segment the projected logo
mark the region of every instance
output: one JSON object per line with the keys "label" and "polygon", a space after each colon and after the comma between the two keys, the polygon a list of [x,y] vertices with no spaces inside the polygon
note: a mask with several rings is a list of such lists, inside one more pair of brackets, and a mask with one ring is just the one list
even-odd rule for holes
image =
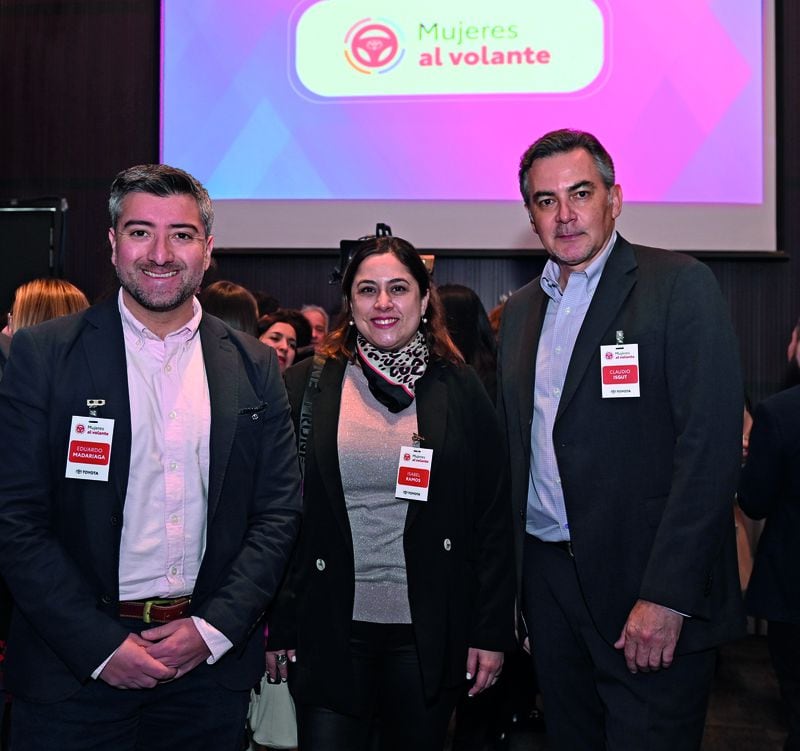
{"label": "projected logo", "polygon": [[386,73],[394,69],[401,61],[406,53],[402,45],[402,34],[395,27],[385,20],[367,18],[351,26],[345,37],[345,59],[354,69],[365,74]]}

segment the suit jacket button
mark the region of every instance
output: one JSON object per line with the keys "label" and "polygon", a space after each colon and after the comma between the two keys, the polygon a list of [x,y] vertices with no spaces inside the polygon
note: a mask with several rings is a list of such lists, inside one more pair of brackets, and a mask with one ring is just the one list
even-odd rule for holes
{"label": "suit jacket button", "polygon": [[113,514],[110,518],[110,522],[112,526],[118,526],[119,524],[119,516],[115,514]]}
{"label": "suit jacket button", "polygon": [[113,602],[113,598],[111,596],[107,595],[103,595],[101,598],[102,603],[106,605],[108,605],[112,603]]}
{"label": "suit jacket button", "polygon": [[449,538],[445,538],[443,542],[443,546],[445,551],[450,551],[452,547],[452,544],[450,539]]}
{"label": "suit jacket button", "polygon": [[316,568],[320,571],[324,571],[326,567],[326,564],[324,560],[325,559],[319,558],[317,559],[316,560]]}

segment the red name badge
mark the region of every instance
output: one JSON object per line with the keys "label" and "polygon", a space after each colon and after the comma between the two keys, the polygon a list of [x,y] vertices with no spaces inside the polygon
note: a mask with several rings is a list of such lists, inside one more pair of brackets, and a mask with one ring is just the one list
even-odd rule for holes
{"label": "red name badge", "polygon": [[600,347],[601,381],[601,394],[603,399],[612,398],[640,397],[640,378],[638,344],[629,344],[605,345]]}
{"label": "red name badge", "polygon": [[108,481],[114,426],[114,419],[73,415],[69,438],[65,474],[66,478],[79,480]]}
{"label": "red name badge", "polygon": [[419,469],[407,467],[400,467],[398,475],[398,484],[421,487],[426,487],[429,483],[429,471],[425,469]]}
{"label": "red name badge", "polygon": [[416,447],[402,446],[400,453],[398,467],[395,497],[402,499],[422,501],[427,501],[433,450]]}
{"label": "red name badge", "polygon": [[622,366],[619,365],[603,367],[602,371],[604,384],[634,383],[638,382],[638,366],[633,364]]}
{"label": "red name badge", "polygon": [[70,444],[70,460],[74,462],[94,464],[97,465],[107,465],[110,457],[110,444],[89,442],[73,440]]}

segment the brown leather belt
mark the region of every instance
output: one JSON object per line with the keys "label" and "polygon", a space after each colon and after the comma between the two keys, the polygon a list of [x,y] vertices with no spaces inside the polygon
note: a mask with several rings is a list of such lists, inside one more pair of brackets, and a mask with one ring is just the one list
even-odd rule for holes
{"label": "brown leather belt", "polygon": [[121,617],[141,620],[145,623],[153,623],[164,624],[182,617],[188,609],[190,602],[189,596],[171,599],[153,599],[138,601],[124,601],[119,603],[119,612]]}

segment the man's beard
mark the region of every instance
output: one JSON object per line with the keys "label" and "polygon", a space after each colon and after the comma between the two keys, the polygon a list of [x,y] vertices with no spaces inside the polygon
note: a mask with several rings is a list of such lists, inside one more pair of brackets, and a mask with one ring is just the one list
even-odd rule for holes
{"label": "man's beard", "polygon": [[[189,278],[183,278],[182,282],[170,295],[161,295],[155,294],[150,290],[146,290],[132,280],[124,278],[117,268],[117,276],[123,289],[144,309],[154,312],[169,312],[178,308],[194,295],[201,283],[202,277],[197,279]],[[182,276],[182,271],[178,269],[178,276]]]}

